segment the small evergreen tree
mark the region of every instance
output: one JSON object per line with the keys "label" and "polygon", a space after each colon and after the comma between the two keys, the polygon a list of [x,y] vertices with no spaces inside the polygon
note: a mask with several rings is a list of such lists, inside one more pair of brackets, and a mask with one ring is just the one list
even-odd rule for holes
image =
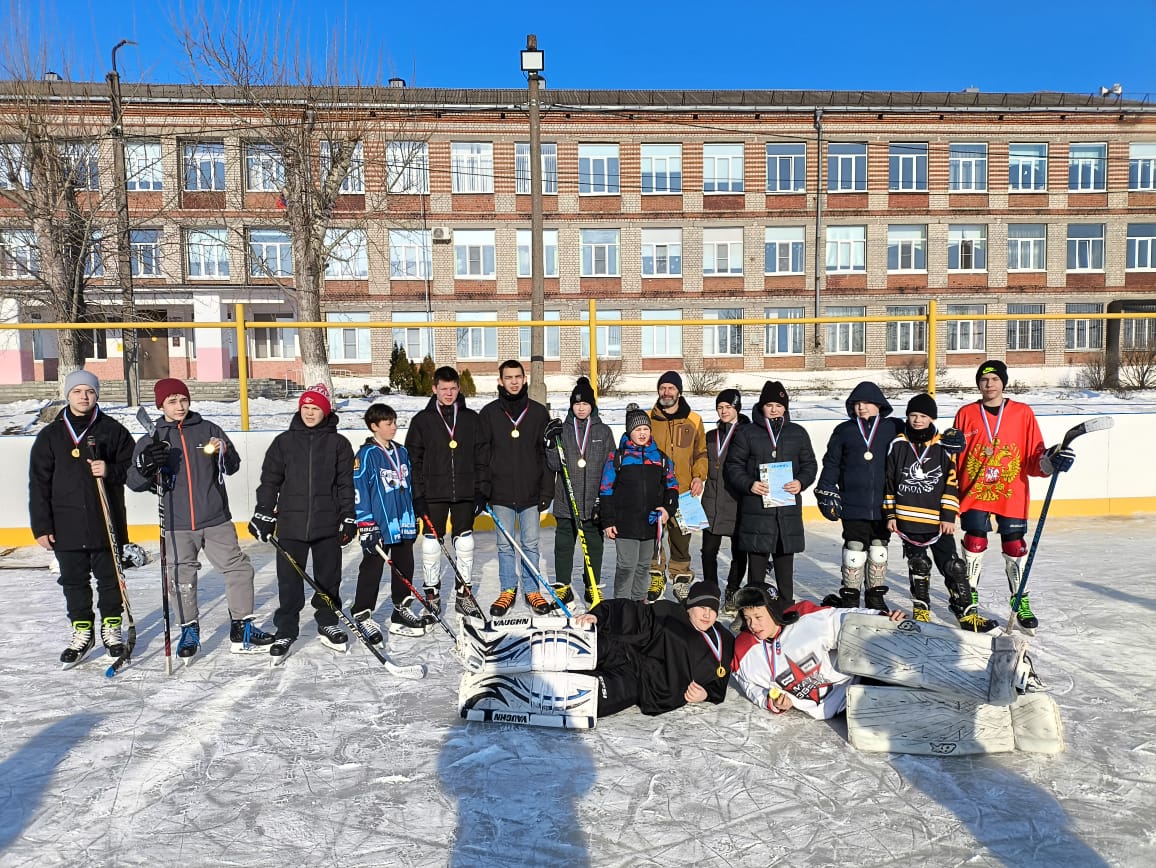
{"label": "small evergreen tree", "polygon": [[478,393],[471,373],[468,368],[463,368],[460,373],[459,378],[460,393],[465,397],[474,397]]}
{"label": "small evergreen tree", "polygon": [[403,346],[395,344],[391,353],[390,374],[390,385],[392,393],[415,394],[413,390],[415,385],[415,367],[410,361]]}
{"label": "small evergreen tree", "polygon": [[431,357],[427,354],[422,361],[420,365],[415,368],[415,390],[410,394],[422,396],[431,394],[433,390],[433,378],[437,366]]}

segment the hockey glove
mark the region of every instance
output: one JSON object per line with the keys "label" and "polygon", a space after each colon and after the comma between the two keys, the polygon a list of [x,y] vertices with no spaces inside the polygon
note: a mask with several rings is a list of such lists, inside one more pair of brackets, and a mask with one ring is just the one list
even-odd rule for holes
{"label": "hockey glove", "polygon": [[147,444],[137,456],[135,462],[136,468],[143,477],[151,479],[168,463],[169,445],[167,441],[157,440]]}
{"label": "hockey glove", "polygon": [[538,507],[540,513],[544,513],[548,510],[553,499],[552,497],[548,497],[539,500]]}
{"label": "hockey glove", "polygon": [[488,505],[488,498],[482,494],[477,494],[475,497],[474,510],[476,515],[480,515],[485,512]]}
{"label": "hockey glove", "polygon": [[815,494],[821,514],[830,521],[840,521],[842,514],[841,494],[837,491],[820,490],[816,489]]}
{"label": "hockey glove", "polygon": [[1040,470],[1047,476],[1068,471],[1073,466],[1076,455],[1071,448],[1062,448],[1057,445],[1048,449],[1040,461]]}
{"label": "hockey glove", "polygon": [[268,542],[276,533],[276,519],[272,512],[259,506],[249,522],[248,529],[252,536],[263,542]]}
{"label": "hockey glove", "polygon": [[561,438],[563,427],[563,423],[559,420],[555,418],[551,418],[544,429],[543,440],[546,449],[551,450],[556,448],[556,444]]}
{"label": "hockey glove", "polygon": [[427,500],[423,496],[415,495],[412,500],[415,515],[419,518],[423,517],[428,513],[429,507]]}
{"label": "hockey glove", "polygon": [[349,545],[357,536],[358,532],[358,524],[352,517],[347,517],[342,519],[338,529],[339,542],[342,547]]}
{"label": "hockey glove", "polygon": [[379,526],[374,522],[363,522],[356,525],[360,534],[360,542],[364,552],[367,554],[377,554],[376,548],[382,544],[383,538]]}
{"label": "hockey glove", "polygon": [[963,451],[966,446],[965,438],[962,431],[956,428],[952,427],[942,432],[940,436],[940,444],[947,453],[953,455],[957,454]]}

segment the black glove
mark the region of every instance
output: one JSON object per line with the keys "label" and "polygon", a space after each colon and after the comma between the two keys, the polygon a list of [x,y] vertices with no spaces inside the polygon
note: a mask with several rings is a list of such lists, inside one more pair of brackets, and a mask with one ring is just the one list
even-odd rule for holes
{"label": "black glove", "polygon": [[1070,448],[1063,448],[1059,445],[1055,445],[1047,450],[1040,463],[1042,471],[1048,476],[1070,470],[1076,457],[1074,451]]}
{"label": "black glove", "polygon": [[940,444],[947,453],[954,455],[963,451],[966,446],[966,441],[962,431],[956,428],[952,427],[942,432],[940,436]]}
{"label": "black glove", "polygon": [[346,546],[352,542],[357,536],[358,532],[358,525],[354,518],[347,517],[342,519],[338,529],[339,538],[339,542],[342,547]]}
{"label": "black glove", "polygon": [[815,494],[821,514],[830,521],[836,521],[840,520],[842,513],[841,494],[837,491],[829,491],[816,489]]}
{"label": "black glove", "polygon": [[370,521],[360,523],[358,527],[361,545],[364,551],[368,554],[377,554],[376,548],[382,544],[383,539],[380,527],[374,522]]}
{"label": "black glove", "polygon": [[551,497],[547,497],[540,500],[538,506],[540,513],[546,511],[550,506],[552,502],[553,498]]}
{"label": "black glove", "polygon": [[555,449],[557,442],[561,439],[562,433],[564,427],[562,422],[555,418],[551,418],[544,429],[543,440],[546,449]]}
{"label": "black glove", "polygon": [[427,500],[423,496],[415,495],[412,500],[415,514],[417,518],[422,518],[428,513],[429,507]]}
{"label": "black glove", "polygon": [[488,498],[484,495],[479,493],[475,497],[475,503],[474,505],[475,515],[479,515],[486,511],[488,504]]}
{"label": "black glove", "polygon": [[147,444],[136,457],[135,462],[136,469],[144,478],[153,478],[159,470],[167,465],[170,446],[166,440],[155,440]]}
{"label": "black glove", "polygon": [[248,525],[248,529],[252,536],[263,542],[267,542],[275,535],[276,527],[276,519],[273,514],[273,510],[258,506]]}

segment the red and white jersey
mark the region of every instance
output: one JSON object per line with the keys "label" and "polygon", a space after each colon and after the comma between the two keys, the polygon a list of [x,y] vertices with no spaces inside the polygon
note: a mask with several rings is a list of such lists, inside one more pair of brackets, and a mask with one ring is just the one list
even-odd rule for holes
{"label": "red and white jersey", "polygon": [[761,641],[744,629],[736,639],[732,670],[739,688],[759,708],[769,709],[768,701],[772,684],[791,696],[794,707],[817,719],[831,718],[846,708],[846,687],[858,680],[835,669],[838,636],[845,618],[852,613],[880,614],[874,609],[820,607],[808,601],[801,601],[787,611],[800,612],[799,621],[783,627],[777,638]]}
{"label": "red and white jersey", "polygon": [[962,432],[966,441],[965,450],[957,456],[960,511],[978,510],[1017,519],[1027,519],[1029,499],[1028,476],[1042,476],[1040,460],[1046,450],[1035,415],[1028,405],[1006,398],[999,416],[987,413],[979,401],[962,406],[955,415],[954,426]]}

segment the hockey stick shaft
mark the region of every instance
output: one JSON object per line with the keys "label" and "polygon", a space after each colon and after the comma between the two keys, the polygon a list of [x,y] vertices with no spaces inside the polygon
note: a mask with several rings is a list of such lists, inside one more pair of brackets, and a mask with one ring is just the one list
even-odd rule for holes
{"label": "hockey stick shaft", "polygon": [[423,514],[421,517],[426,529],[434,536],[450,564],[455,576],[455,588],[473,601],[480,611],[480,605],[473,593],[472,588],[461,572],[459,567],[451,553],[448,544],[443,535],[439,533],[436,526],[428,515]]}
{"label": "hockey stick shaft", "polygon": [[[123,567],[120,561],[120,548],[103,477],[95,477],[98,495],[103,515],[113,563],[121,595],[124,619],[127,623],[125,650],[106,670],[106,676],[111,678],[126,664],[131,660],[131,655],[136,643],[136,628],[131,609]],[[95,436],[89,435],[87,439],[87,446],[94,459],[97,457]]]}
{"label": "hockey stick shaft", "polygon": [[437,608],[433,606],[427,597],[418,591],[410,579],[403,574],[394,563],[380,543],[375,548],[376,553],[388,564],[392,571],[405,585],[426,610],[430,612],[450,637],[456,642],[456,635],[446,622]]}
{"label": "hockey stick shaft", "polygon": [[565,488],[567,492],[571,513],[571,517],[574,524],[576,534],[579,540],[583,556],[585,573],[592,605],[596,605],[601,602],[601,596],[591,562],[586,538],[578,508],[575,493],[569,471],[561,437],[556,442]]}
{"label": "hockey stick shaft", "polygon": [[498,530],[517,553],[531,575],[538,583],[554,600],[567,617],[572,617],[572,613],[559,597],[552,587],[544,578],[521,547],[504,527],[490,506],[487,505],[485,511],[490,516]]}
{"label": "hockey stick shaft", "polygon": [[[164,647],[166,675],[172,676],[171,619],[169,596],[169,579],[167,563],[165,487],[162,469],[158,469],[155,479],[158,497],[158,512],[159,544],[162,596],[162,608],[164,627]],[[155,443],[161,442],[155,423],[143,405],[137,412],[137,419]]]}

